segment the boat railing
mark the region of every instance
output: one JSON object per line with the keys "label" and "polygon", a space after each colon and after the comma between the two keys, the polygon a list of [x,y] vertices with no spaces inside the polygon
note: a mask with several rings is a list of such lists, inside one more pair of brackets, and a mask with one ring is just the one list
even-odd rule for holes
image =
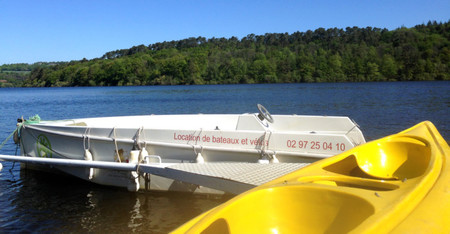
{"label": "boat railing", "polygon": [[[299,156],[303,157],[316,158],[320,159],[326,157],[330,156],[327,154],[306,152],[296,152],[280,150],[276,150],[252,148],[234,148],[215,146],[202,146],[202,150],[217,151],[236,153],[249,153],[277,155]],[[168,147],[182,149],[192,149],[193,145],[187,144],[153,141],[143,140],[139,143],[149,146],[153,146]],[[131,144],[135,143],[135,140],[130,138],[119,138],[111,137],[90,135],[88,139],[92,140]],[[51,134],[58,134],[59,136],[63,136],[83,139],[86,135],[78,133],[63,132],[61,131],[56,133],[52,130],[31,125],[27,127],[29,128]]]}
{"label": "boat railing", "polygon": [[[162,162],[162,160],[160,156],[158,155],[148,155],[144,157],[144,162],[145,160],[146,164],[154,163],[158,163],[161,164]],[[156,162],[152,162],[151,159],[155,159],[158,161]]]}

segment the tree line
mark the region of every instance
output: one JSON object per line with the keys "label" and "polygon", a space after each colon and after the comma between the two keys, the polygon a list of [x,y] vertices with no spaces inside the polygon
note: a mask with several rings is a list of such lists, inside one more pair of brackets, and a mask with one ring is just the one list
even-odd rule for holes
{"label": "tree line", "polygon": [[263,35],[250,34],[240,39],[234,37],[228,38],[215,38],[193,37],[182,40],[135,46],[131,48],[108,52],[100,58],[68,62],[36,67],[30,72],[23,85],[37,87],[64,86],[98,86],[221,84],[274,83],[320,82],[406,81],[419,80],[450,80],[450,50],[449,46],[450,32],[450,21],[441,23],[431,22],[410,28],[403,27],[393,30],[368,27],[364,28],[348,27],[344,29],[332,28],[328,29],[320,28],[313,31],[286,33],[267,33]]}
{"label": "tree line", "polygon": [[25,80],[30,77],[31,71],[39,67],[43,67],[52,66],[58,64],[63,64],[66,62],[39,62],[31,64],[25,63],[8,64],[4,64],[0,66],[0,88],[13,87],[19,87],[23,85]]}

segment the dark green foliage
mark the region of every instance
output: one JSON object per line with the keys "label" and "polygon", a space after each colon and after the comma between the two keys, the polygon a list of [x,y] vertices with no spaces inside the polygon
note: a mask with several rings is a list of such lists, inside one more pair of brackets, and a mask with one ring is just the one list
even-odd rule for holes
{"label": "dark green foliage", "polygon": [[251,34],[239,40],[235,37],[229,38],[215,38],[207,39],[202,37],[137,46],[131,48],[109,52],[98,59],[77,61],[37,67],[32,70],[24,84],[26,86],[103,86],[148,85],[213,84],[315,82],[400,81],[407,80],[450,80],[450,52],[449,44],[450,34],[450,21],[446,23],[430,22],[410,28],[400,28],[390,31],[386,29],[349,27],[345,29],[332,28],[328,29],[320,28],[314,31],[287,33],[268,33],[264,35]]}
{"label": "dark green foliage", "polygon": [[[18,87],[22,86],[25,80],[30,78],[31,75],[35,76],[43,76],[43,68],[55,66],[59,64],[65,64],[65,62],[50,62],[52,63],[44,62],[40,62],[32,64],[21,63],[13,64],[5,64],[0,66],[0,88],[7,87]],[[35,72],[31,73],[34,69]],[[52,85],[51,83],[48,84]]]}

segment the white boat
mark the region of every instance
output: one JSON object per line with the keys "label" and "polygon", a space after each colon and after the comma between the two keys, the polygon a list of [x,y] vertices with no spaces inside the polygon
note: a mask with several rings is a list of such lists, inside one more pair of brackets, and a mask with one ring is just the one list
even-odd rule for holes
{"label": "white boat", "polygon": [[[272,115],[262,106],[258,104],[259,113],[233,114],[158,115],[89,118],[53,121],[29,120],[19,123],[15,141],[20,144],[21,153],[27,163],[21,166],[35,169],[32,159],[45,158],[50,160],[63,159],[70,161],[87,161],[85,168],[68,164],[56,164],[41,162],[65,173],[103,185],[123,187],[136,191],[143,189],[196,192],[201,193],[216,193],[220,191],[205,187],[200,183],[188,183],[173,179],[170,175],[163,177],[139,171],[140,166],[151,164],[174,164],[251,163],[255,164],[260,163],[309,163],[338,154],[365,142],[363,135],[357,125],[347,117],[287,115]],[[20,161],[15,158],[2,157],[3,160]],[[121,169],[120,166],[132,169]]]}

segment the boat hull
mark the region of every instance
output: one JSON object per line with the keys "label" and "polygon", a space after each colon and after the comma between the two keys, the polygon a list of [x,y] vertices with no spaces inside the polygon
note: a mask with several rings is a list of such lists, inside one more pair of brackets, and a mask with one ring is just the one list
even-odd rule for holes
{"label": "boat hull", "polygon": [[[118,117],[83,119],[59,121],[43,121],[31,124],[23,124],[20,128],[20,141],[22,155],[34,157],[73,159],[78,160],[89,160],[105,162],[132,163],[155,162],[168,163],[243,162],[256,163],[261,160],[267,160],[273,162],[300,163],[310,163],[339,153],[365,142],[361,132],[352,121],[345,117],[278,116],[273,115],[274,123],[259,119],[256,114],[245,114],[241,115],[195,115]],[[55,166],[60,170],[71,175],[100,184],[127,188],[131,190],[143,189],[211,193],[221,192],[193,184],[180,182],[154,175],[137,175],[130,172],[102,169],[79,168]],[[145,155],[154,155],[154,157],[148,157],[144,160]]]}

